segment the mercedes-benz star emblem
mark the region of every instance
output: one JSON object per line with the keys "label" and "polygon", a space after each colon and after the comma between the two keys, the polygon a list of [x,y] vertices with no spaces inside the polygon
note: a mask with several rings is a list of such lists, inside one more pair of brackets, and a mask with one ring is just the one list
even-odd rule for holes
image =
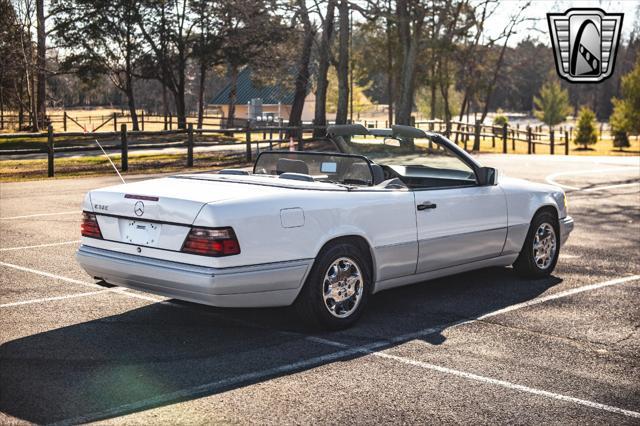
{"label": "mercedes-benz star emblem", "polygon": [[134,213],[138,216],[142,216],[144,213],[144,203],[141,201],[137,201],[134,206]]}

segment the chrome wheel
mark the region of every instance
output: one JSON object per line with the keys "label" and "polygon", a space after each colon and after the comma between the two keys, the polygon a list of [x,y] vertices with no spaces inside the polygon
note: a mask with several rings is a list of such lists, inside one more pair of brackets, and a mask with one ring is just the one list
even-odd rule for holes
{"label": "chrome wheel", "polygon": [[557,248],[557,240],[555,230],[551,224],[545,222],[540,225],[536,231],[533,242],[533,254],[536,265],[539,269],[544,270],[548,268],[554,260]]}
{"label": "chrome wheel", "polygon": [[332,315],[339,318],[345,318],[350,316],[357,308],[362,299],[364,284],[361,271],[359,267],[355,261],[346,257],[341,257],[334,261],[328,268],[323,281],[323,297],[325,306]]}

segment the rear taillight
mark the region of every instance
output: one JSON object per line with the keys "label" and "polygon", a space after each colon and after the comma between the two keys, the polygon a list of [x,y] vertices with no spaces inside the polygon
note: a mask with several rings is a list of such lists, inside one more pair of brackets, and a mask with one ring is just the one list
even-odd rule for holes
{"label": "rear taillight", "polygon": [[95,214],[88,212],[84,211],[82,214],[81,233],[82,236],[102,239],[100,228]]}
{"label": "rear taillight", "polygon": [[239,243],[233,229],[229,227],[223,228],[209,228],[193,227],[190,231],[186,238],[182,248],[183,252],[216,257],[235,255],[240,253],[240,248]]}

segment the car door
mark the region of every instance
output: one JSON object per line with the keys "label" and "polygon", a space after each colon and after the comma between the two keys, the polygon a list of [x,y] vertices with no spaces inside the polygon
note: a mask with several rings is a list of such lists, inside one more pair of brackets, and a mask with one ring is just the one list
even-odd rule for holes
{"label": "car door", "polygon": [[418,254],[417,273],[431,271],[499,256],[502,251],[506,236],[507,228],[506,200],[503,191],[496,185],[490,186],[457,187],[445,189],[414,190],[417,219]]}
{"label": "car door", "polygon": [[507,208],[505,194],[498,185],[479,186],[476,182],[474,169],[452,150],[441,148],[438,156],[427,157],[421,173],[424,178],[417,178],[413,187],[415,200],[418,244],[418,258],[416,274],[464,264],[499,256],[503,248],[507,231]]}

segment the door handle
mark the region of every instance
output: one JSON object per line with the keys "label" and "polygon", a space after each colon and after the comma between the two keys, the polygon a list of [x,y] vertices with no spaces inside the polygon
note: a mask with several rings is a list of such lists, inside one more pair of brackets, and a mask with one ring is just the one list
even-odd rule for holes
{"label": "door handle", "polygon": [[417,209],[420,211],[426,210],[429,209],[434,209],[438,206],[434,203],[428,202],[424,202],[422,203],[417,205]]}

